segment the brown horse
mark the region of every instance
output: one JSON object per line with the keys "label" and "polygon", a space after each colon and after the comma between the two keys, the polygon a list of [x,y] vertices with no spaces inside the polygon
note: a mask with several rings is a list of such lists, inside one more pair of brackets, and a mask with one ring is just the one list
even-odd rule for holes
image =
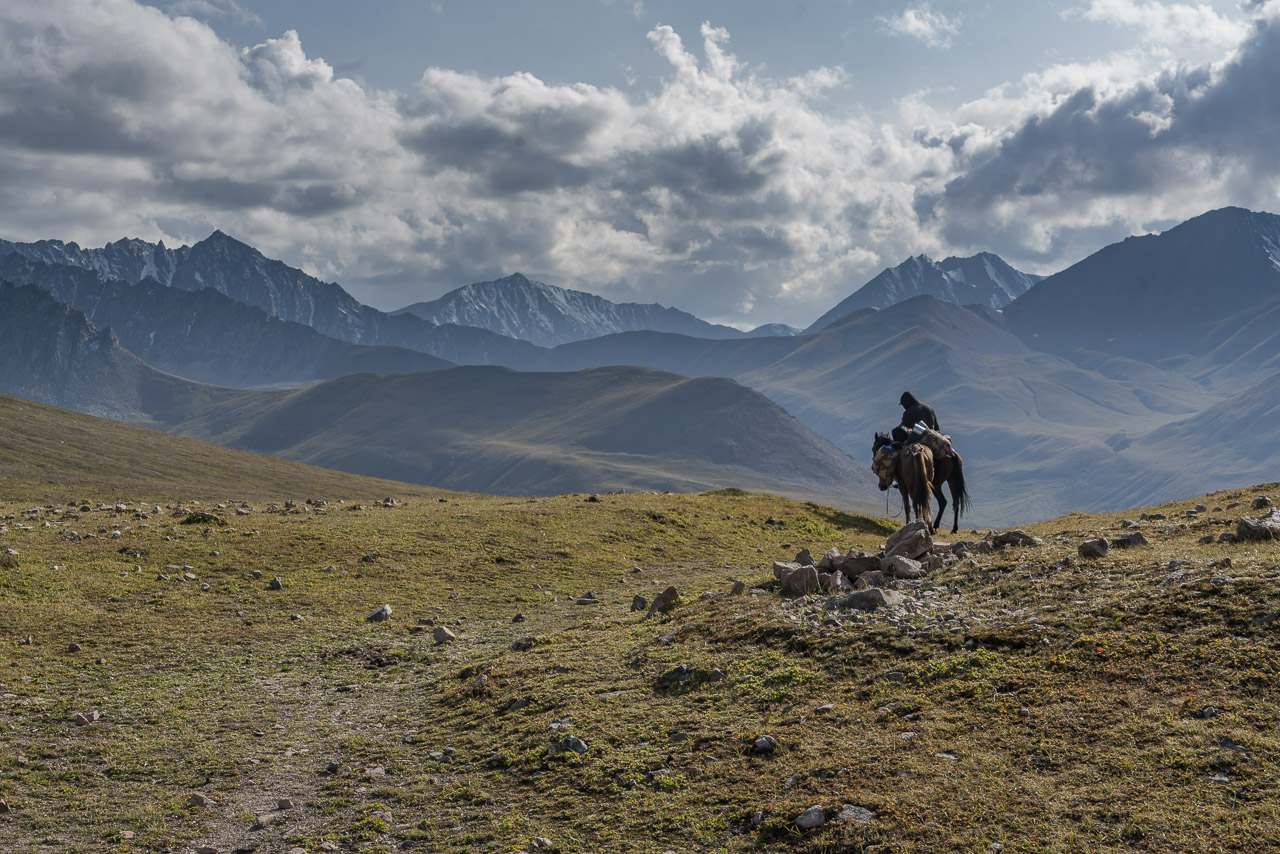
{"label": "brown horse", "polygon": [[[939,506],[932,529],[936,533],[941,524],[943,515],[948,503],[942,490],[944,484],[949,487],[954,507],[952,533],[958,532],[958,517],[969,509],[970,499],[965,481],[962,457],[947,443],[946,453],[933,453],[933,474],[930,485],[931,492],[938,498]],[[877,433],[872,453],[877,453],[894,440],[886,434]],[[891,449],[887,449],[880,466],[886,469],[890,460]],[[881,489],[887,489],[888,485],[878,469],[876,473],[881,476]]]}
{"label": "brown horse", "polygon": [[970,499],[964,477],[963,462],[959,454],[953,450],[947,456],[935,456],[934,475],[931,487],[933,493],[940,502],[933,527],[935,534],[940,526],[947,503],[942,491],[943,483],[949,486],[954,507],[952,533],[957,533],[959,516],[968,510]]}
{"label": "brown horse", "polygon": [[919,444],[909,444],[895,451],[886,447],[891,441],[886,434],[876,434],[873,450],[873,471],[879,477],[879,488],[885,492],[896,479],[903,503],[904,521],[914,518],[923,520],[932,527],[930,494],[934,477],[933,455],[927,447]]}

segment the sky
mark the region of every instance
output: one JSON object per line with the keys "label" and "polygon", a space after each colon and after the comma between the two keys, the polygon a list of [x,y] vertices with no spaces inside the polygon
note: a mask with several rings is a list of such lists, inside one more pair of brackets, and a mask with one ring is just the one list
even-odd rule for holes
{"label": "sky", "polygon": [[361,0],[0,0],[0,237],[13,240],[57,238],[95,247],[128,236],[177,245],[201,240],[216,228],[388,310],[512,272],[619,301],[656,302],[744,328],[773,321],[805,326],[883,269],[920,253],[936,258],[991,250],[1024,271],[1050,274],[1127,235],[1157,231],[1223,205],[1280,212],[1280,0],[930,0]]}

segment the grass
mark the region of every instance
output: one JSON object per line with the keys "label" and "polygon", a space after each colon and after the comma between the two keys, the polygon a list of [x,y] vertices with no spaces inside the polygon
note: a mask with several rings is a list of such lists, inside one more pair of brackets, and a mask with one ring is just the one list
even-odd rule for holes
{"label": "grass", "polygon": [[[998,842],[1008,851],[1258,851],[1280,846],[1280,713],[1277,708],[1280,584],[1276,546],[1200,544],[1202,536],[1230,529],[1257,493],[1277,494],[1277,484],[1199,499],[1210,509],[1187,517],[1194,500],[1148,509],[1167,518],[1136,523],[1152,544],[1084,562],[1074,556],[1081,539],[1121,534],[1124,515],[1073,515],[1029,527],[1046,545],[975,555],[902,589],[919,604],[906,611],[829,619],[815,603],[787,604],[774,593],[722,597],[735,579],[771,588],[770,564],[803,548],[877,548],[885,522],[735,489],[697,495],[612,495],[519,499],[432,493],[386,508],[359,478],[317,505],[291,489],[243,502],[245,490],[192,478],[157,508],[167,483],[130,482],[132,495],[99,483],[0,483],[0,772],[0,851],[185,851],[200,845],[318,850],[328,840],[344,851],[521,851],[543,836],[563,851],[981,851]],[[629,610],[634,595],[651,598],[673,583],[680,603],[652,619]],[[805,832],[793,820],[810,805],[824,805],[831,821]],[[183,524],[195,497],[226,524]],[[437,647],[420,619],[450,626],[459,640]],[[844,803],[873,811],[871,823],[833,820]],[[695,669],[690,682],[672,685],[661,677],[681,663]],[[363,619],[385,601],[394,613],[384,624]],[[560,747],[569,734],[588,743],[583,755]],[[771,755],[752,747],[763,733],[778,740]],[[96,710],[100,721],[76,727],[72,716]],[[278,816],[262,830],[249,829],[260,815]],[[209,806],[188,806],[193,792],[209,797]],[[572,602],[592,590],[600,605]]]}

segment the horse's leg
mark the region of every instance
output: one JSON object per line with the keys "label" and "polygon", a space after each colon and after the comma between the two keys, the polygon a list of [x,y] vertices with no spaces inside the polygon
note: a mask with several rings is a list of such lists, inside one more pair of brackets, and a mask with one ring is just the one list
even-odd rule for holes
{"label": "horse's leg", "polygon": [[909,492],[905,482],[905,478],[901,477],[901,471],[898,480],[899,489],[903,504],[903,524],[908,524],[911,520],[911,513]]}
{"label": "horse's leg", "polygon": [[932,528],[932,533],[937,533],[940,526],[947,503],[942,487],[950,472],[946,462],[936,465],[934,477],[930,485],[931,491],[938,501],[939,505]]}

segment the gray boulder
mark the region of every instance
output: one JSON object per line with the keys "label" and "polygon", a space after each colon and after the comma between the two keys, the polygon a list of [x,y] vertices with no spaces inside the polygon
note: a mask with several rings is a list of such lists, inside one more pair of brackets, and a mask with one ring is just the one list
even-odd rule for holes
{"label": "gray boulder", "polygon": [[825,812],[822,806],[818,805],[814,805],[807,809],[796,818],[795,822],[798,827],[802,829],[811,829],[822,825],[825,821]]}
{"label": "gray boulder", "polygon": [[1150,544],[1142,533],[1138,531],[1133,532],[1114,538],[1110,541],[1110,548],[1126,548],[1136,546],[1144,546]]}
{"label": "gray boulder", "polygon": [[383,604],[372,612],[366,617],[366,621],[371,622],[383,622],[389,620],[393,611],[389,604]]}
{"label": "gray boulder", "polygon": [[773,572],[776,579],[783,580],[785,576],[801,568],[802,564],[795,562],[774,562],[773,567]]}
{"label": "gray boulder", "polygon": [[789,597],[797,597],[813,593],[819,589],[819,582],[817,570],[812,566],[805,566],[788,574],[782,581],[782,595]]}
{"label": "gray boulder", "polygon": [[881,567],[880,559],[876,556],[860,555],[855,557],[851,555],[846,557],[841,566],[841,571],[851,579],[867,572],[879,571]]}
{"label": "gray boulder", "polygon": [[892,555],[882,560],[882,571],[893,577],[907,579],[915,579],[923,577],[926,573],[923,565],[919,562],[901,555]]}
{"label": "gray boulder", "polygon": [[857,590],[847,594],[828,598],[824,604],[824,610],[851,609],[872,612],[879,608],[901,606],[909,602],[909,598],[896,591],[882,588],[870,588],[863,590]]}
{"label": "gray boulder", "polygon": [[992,544],[997,547],[1002,546],[1041,546],[1045,544],[1043,540],[1028,534],[1019,528],[1011,531],[1002,532],[995,534],[992,539]]}
{"label": "gray boulder", "polygon": [[920,557],[930,551],[933,546],[933,542],[929,525],[922,520],[917,520],[904,526],[888,538],[885,547],[885,553],[886,557],[898,555],[913,559]]}
{"label": "gray boulder", "polygon": [[1235,537],[1236,541],[1267,541],[1280,539],[1280,509],[1273,509],[1263,517],[1256,519],[1246,516],[1238,522]]}
{"label": "gray boulder", "polygon": [[1107,542],[1104,538],[1097,538],[1084,541],[1078,547],[1078,553],[1081,558],[1089,559],[1105,557],[1109,549]]}

